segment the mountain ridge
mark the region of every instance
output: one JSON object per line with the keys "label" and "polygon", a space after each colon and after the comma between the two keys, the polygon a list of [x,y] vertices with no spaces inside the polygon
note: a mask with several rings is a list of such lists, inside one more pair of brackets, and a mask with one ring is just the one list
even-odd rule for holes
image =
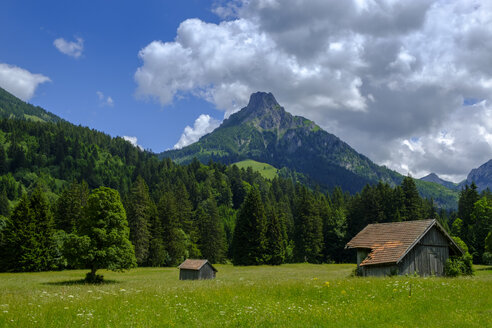
{"label": "mountain ridge", "polygon": [[468,175],[466,180],[460,184],[463,188],[464,184],[471,184],[473,181],[477,186],[478,191],[482,191],[488,188],[492,190],[492,158],[490,160],[483,164],[477,168],[472,169]]}
{"label": "mountain ridge", "polygon": [[43,108],[29,104],[19,99],[4,89],[0,87],[0,118],[17,119],[22,119],[34,121],[49,122],[56,123],[64,120],[52,113],[43,109]]}
{"label": "mountain ridge", "polygon": [[[195,157],[204,163],[211,160],[229,164],[248,159],[266,163],[278,168],[285,167],[306,175],[315,180],[324,187],[331,188],[339,185],[344,190],[354,193],[359,191],[367,184],[374,184],[380,181],[395,185],[400,184],[403,179],[402,175],[385,167],[377,165],[364,155],[359,153],[338,137],[322,129],[314,122],[303,117],[290,114],[277,102],[272,93],[256,92],[251,95],[248,105],[232,115],[212,132],[204,136],[197,142],[178,150],[171,150],[158,154],[160,158],[168,157],[179,163],[190,163]],[[434,187],[423,181],[415,180],[425,196],[439,198],[449,205],[456,202],[458,194],[443,187]]]}
{"label": "mountain ridge", "polygon": [[450,189],[455,190],[459,189],[459,184],[454,183],[443,179],[439,177],[436,173],[431,173],[419,179],[422,181],[424,181],[436,183]]}

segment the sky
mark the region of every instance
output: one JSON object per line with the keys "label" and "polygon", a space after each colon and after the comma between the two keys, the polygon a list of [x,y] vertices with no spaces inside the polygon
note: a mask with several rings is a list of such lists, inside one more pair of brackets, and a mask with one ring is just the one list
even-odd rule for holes
{"label": "sky", "polygon": [[443,178],[456,182],[463,180],[470,170],[492,159],[492,0],[408,0],[235,0],[69,1],[39,1],[3,0],[0,15],[0,86],[22,99],[46,109],[71,122],[123,137],[143,148],[158,152],[188,145],[218,126],[223,119],[247,105],[250,93],[258,91],[272,92],[280,104],[289,112],[309,118],[379,164],[416,178],[434,172]]}

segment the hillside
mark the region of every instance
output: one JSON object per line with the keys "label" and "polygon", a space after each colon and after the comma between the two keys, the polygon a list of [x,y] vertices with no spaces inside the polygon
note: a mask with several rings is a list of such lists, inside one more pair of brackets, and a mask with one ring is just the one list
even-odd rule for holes
{"label": "hillside", "polygon": [[54,123],[62,121],[62,119],[54,114],[49,112],[45,110],[40,107],[31,105],[19,99],[0,87],[0,118],[21,119],[29,120],[37,122],[50,122]]}
{"label": "hillside", "polygon": [[[248,105],[228,118],[213,132],[202,137],[198,142],[178,150],[172,150],[159,154],[160,158],[168,157],[178,163],[189,163],[195,157],[203,163],[213,160],[228,164],[248,159],[266,163],[278,168],[285,167],[305,175],[325,188],[331,189],[337,186],[352,193],[358,192],[367,184],[373,184],[382,181],[394,186],[401,183],[403,176],[396,172],[377,165],[364,155],[360,154],[336,136],[325,131],[313,122],[303,117],[292,115],[279,105],[271,93],[258,92],[251,95]],[[423,197],[432,197],[443,207],[456,207],[457,193],[442,186],[432,183],[418,183],[419,190]]]}
{"label": "hillside", "polygon": [[492,190],[492,159],[475,169],[472,169],[470,173],[468,174],[467,179],[460,185],[469,184],[473,183],[474,181],[477,186],[478,191],[482,191],[488,188]]}
{"label": "hillside", "polygon": [[259,173],[265,178],[270,179],[270,180],[278,176],[278,169],[266,163],[263,163],[252,160],[244,160],[246,161],[242,161],[232,164],[235,165],[242,170],[242,168],[246,169],[250,167],[255,171]]}
{"label": "hillside", "polygon": [[430,174],[424,177],[423,177],[419,179],[423,181],[435,183],[443,186],[447,188],[452,190],[456,190],[459,189],[459,185],[452,182],[441,179],[437,174],[433,173]]}

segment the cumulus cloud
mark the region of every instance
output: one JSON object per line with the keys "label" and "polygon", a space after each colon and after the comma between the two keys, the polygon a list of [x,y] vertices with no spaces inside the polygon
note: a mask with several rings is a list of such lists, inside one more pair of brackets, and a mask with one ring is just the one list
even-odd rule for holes
{"label": "cumulus cloud", "polygon": [[[228,115],[246,105],[250,93],[259,90],[272,91],[281,104],[290,112],[310,118],[380,164],[385,164],[405,174],[431,170],[451,178],[460,179],[472,168],[480,165],[491,157],[490,147],[485,154],[469,153],[476,148],[464,148],[465,140],[476,140],[475,144],[486,145],[490,127],[474,112],[486,113],[490,110],[492,77],[492,3],[474,0],[435,1],[355,0],[351,1],[325,0],[234,0],[214,9],[224,20],[216,25],[196,19],[186,20],[180,24],[174,41],[153,41],[138,52],[142,63],[135,73],[138,95],[156,98],[164,106],[183,94],[189,94],[206,99]],[[465,100],[471,98],[485,101],[481,110],[464,106]],[[450,154],[445,163],[430,154],[440,149]],[[465,124],[481,128],[467,130]]]}
{"label": "cumulus cloud", "polygon": [[96,91],[96,96],[97,94],[101,106],[107,106],[112,107],[114,106],[114,102],[111,96],[106,96],[100,91]]}
{"label": "cumulus cloud", "polygon": [[179,140],[174,146],[174,149],[179,149],[189,145],[197,141],[204,135],[211,132],[220,125],[219,121],[205,114],[201,114],[195,121],[193,127],[187,126],[185,127],[184,131]]}
{"label": "cumulus cloud", "polygon": [[17,97],[25,101],[29,100],[34,95],[35,91],[39,84],[51,81],[48,77],[41,74],[34,74],[22,68],[4,63],[0,63],[0,86]]}
{"label": "cumulus cloud", "polygon": [[67,41],[63,38],[57,38],[59,39],[55,39],[53,43],[56,48],[62,53],[75,58],[79,58],[82,54],[84,47],[84,40],[81,38],[76,38],[75,41]]}
{"label": "cumulus cloud", "polygon": [[141,150],[143,150],[143,147],[138,144],[138,138],[135,136],[123,136],[122,138],[127,141],[131,143],[133,146],[137,147]]}

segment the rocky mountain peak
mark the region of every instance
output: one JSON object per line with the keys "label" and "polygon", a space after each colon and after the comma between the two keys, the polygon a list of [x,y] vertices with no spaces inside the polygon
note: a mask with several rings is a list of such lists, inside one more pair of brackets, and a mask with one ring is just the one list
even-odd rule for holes
{"label": "rocky mountain peak", "polygon": [[247,108],[258,110],[270,109],[275,108],[280,106],[276,100],[272,93],[261,92],[258,92],[251,94],[249,102],[247,106]]}
{"label": "rocky mountain peak", "polygon": [[479,191],[481,191],[487,188],[492,188],[492,159],[482,165],[478,168],[472,169],[467,178],[466,182],[469,184],[474,181],[477,186]]}

